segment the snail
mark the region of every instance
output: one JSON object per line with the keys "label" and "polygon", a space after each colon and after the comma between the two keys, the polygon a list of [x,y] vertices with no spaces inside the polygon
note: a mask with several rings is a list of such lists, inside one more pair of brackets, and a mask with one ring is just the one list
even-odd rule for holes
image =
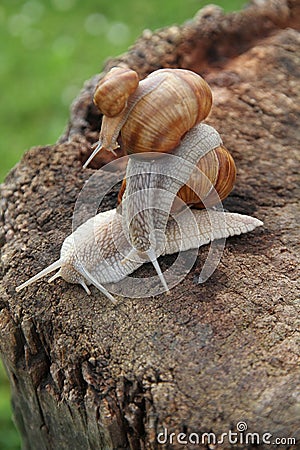
{"label": "snail", "polygon": [[[126,238],[122,224],[122,218],[115,208],[106,212],[102,212],[93,217],[80,226],[64,240],[61,250],[60,258],[43,270],[16,288],[17,292],[57,269],[60,269],[49,279],[49,283],[60,276],[68,282],[80,284],[85,290],[87,294],[91,294],[88,286],[92,284],[98,289],[110,300],[115,303],[116,299],[112,295],[103,285],[107,283],[117,283],[133,272],[145,262],[143,258],[131,260],[127,257],[124,263],[124,256],[130,252],[130,244]],[[167,223],[166,232],[165,248],[162,254],[170,254],[195,248],[208,243],[213,240],[249,232],[262,225],[261,221],[252,217],[235,213],[224,213],[217,211],[197,210],[188,211],[184,210],[179,213],[176,221],[170,218]],[[196,230],[192,223],[196,222]]]}

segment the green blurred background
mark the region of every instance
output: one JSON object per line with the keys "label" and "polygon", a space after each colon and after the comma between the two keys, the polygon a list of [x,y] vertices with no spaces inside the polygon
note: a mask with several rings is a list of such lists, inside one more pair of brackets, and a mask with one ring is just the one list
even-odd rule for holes
{"label": "green blurred background", "polygon": [[[202,7],[210,3],[218,4],[227,11],[239,10],[245,4],[245,0],[219,0],[215,1],[183,0],[79,0],[0,0],[0,71],[1,91],[0,114],[0,183],[20,158],[24,151],[32,146],[54,143],[62,133],[67,123],[70,105],[85,81],[101,70],[105,60],[124,52],[147,27],[152,30],[174,24],[180,24],[189,19]],[[20,441],[11,419],[10,398],[9,387],[5,372],[0,361],[0,450],[20,450]]]}

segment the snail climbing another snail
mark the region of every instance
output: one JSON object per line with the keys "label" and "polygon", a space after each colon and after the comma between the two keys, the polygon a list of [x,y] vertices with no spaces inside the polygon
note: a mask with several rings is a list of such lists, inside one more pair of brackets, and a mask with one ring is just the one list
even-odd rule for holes
{"label": "snail climbing another snail", "polygon": [[[151,261],[166,292],[168,287],[157,260],[158,256],[196,248],[213,240],[251,231],[262,224],[258,219],[244,215],[203,210],[181,210],[183,202],[196,208],[213,206],[229,194],[235,181],[236,171],[234,162],[216,130],[202,122],[210,112],[212,101],[211,91],[207,83],[198,75],[187,70],[177,69],[159,69],[140,82],[135,71],[122,68],[113,68],[99,83],[95,92],[94,100],[103,115],[98,146],[84,164],[84,168],[102,148],[112,152],[118,147],[117,139],[121,133],[122,144],[129,157],[125,178],[120,192],[118,209],[100,213],[77,228],[63,243],[59,259],[18,287],[17,292],[53,271],[59,269],[49,282],[60,276],[70,283],[79,283],[89,295],[88,285],[92,284],[111,300],[116,301],[103,284],[119,282],[147,261]],[[170,214],[178,219],[180,227],[176,225]],[[191,226],[196,222],[196,229]]]}

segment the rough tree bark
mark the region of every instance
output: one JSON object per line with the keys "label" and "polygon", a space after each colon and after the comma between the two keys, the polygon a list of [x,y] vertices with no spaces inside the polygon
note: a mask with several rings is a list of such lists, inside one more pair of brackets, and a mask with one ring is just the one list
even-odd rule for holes
{"label": "rough tree bark", "polygon": [[[11,172],[2,186],[1,223],[0,351],[11,381],[14,418],[23,438],[23,449],[101,449],[212,448],[216,449],[253,448],[252,444],[238,444],[184,445],[175,442],[158,445],[156,435],[166,428],[169,433],[197,433],[212,432],[219,436],[229,430],[236,431],[237,422],[246,421],[249,432],[270,433],[275,437],[299,437],[299,323],[297,315],[297,282],[296,259],[299,216],[297,189],[299,130],[297,126],[300,99],[299,78],[299,0],[253,2],[249,8],[239,13],[226,15],[217,7],[206,7],[184,26],[174,26],[152,33],[148,30],[126,54],[108,62],[104,70],[121,62],[133,68],[142,76],[160,67],[180,67],[194,70],[205,76],[214,93],[214,107],[208,121],[219,131],[235,158],[238,170],[236,187],[224,204],[229,210],[253,215],[264,221],[265,227],[247,235],[228,240],[219,268],[204,285],[195,282],[207,252],[201,248],[196,265],[182,283],[174,288],[169,296],[141,299],[123,298],[115,308],[95,289],[89,298],[79,286],[68,284],[62,280],[49,286],[44,280],[17,294],[14,287],[57,258],[62,241],[71,231],[72,211],[79,192],[93,170],[82,171],[82,163],[99,132],[100,118],[90,98],[98,76],[88,82],[73,105],[68,130],[56,145],[31,149]],[[106,200],[102,208],[113,208],[116,203],[116,189]],[[300,444],[290,445],[287,441],[280,448],[299,448]],[[173,259],[166,257],[161,262],[163,269]],[[146,265],[138,271],[142,277],[150,266]],[[260,443],[259,448],[271,448],[268,444]]]}

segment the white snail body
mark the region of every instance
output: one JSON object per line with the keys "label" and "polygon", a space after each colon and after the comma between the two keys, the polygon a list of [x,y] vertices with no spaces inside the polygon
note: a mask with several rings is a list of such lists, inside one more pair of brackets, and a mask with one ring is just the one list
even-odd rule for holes
{"label": "white snail body", "polygon": [[[145,259],[137,257],[133,259],[127,257],[132,249],[124,232],[122,224],[122,217],[114,209],[99,214],[85,222],[66,238],[62,246],[60,258],[45,269],[16,288],[19,291],[55,270],[59,269],[57,273],[49,279],[49,283],[60,276],[68,282],[81,284],[86,292],[90,294],[88,285],[92,284],[112,301],[117,301],[102,284],[116,283],[132,273],[144,263]],[[232,213],[224,213],[216,211],[194,210],[188,213],[184,210],[177,216],[176,220],[170,219],[167,224],[165,246],[162,254],[170,254],[195,248],[208,243],[213,240],[249,232],[262,225],[262,222],[255,218],[249,216]],[[193,226],[196,221],[198,230]]]}

